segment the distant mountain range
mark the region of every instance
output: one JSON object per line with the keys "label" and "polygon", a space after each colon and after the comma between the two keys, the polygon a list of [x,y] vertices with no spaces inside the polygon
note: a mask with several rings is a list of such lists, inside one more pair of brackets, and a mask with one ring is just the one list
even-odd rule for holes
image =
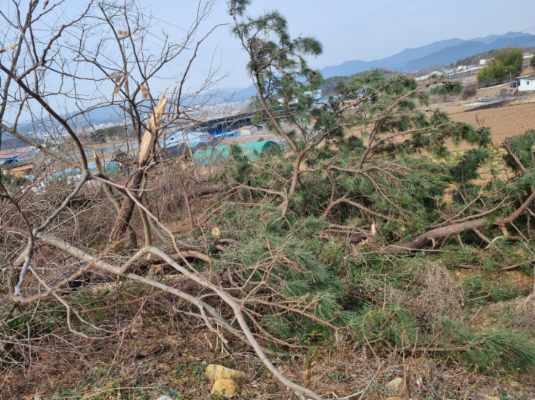
{"label": "distant mountain range", "polygon": [[[371,70],[379,69],[405,73],[413,73],[431,70],[436,68],[454,64],[459,61],[476,55],[486,53],[494,50],[511,47],[520,48],[535,48],[535,34],[519,32],[510,32],[502,35],[491,35],[484,37],[472,39],[452,39],[440,41],[416,48],[407,49],[388,57],[371,61],[353,60],[337,65],[323,68],[321,72],[325,78],[344,77]],[[255,89],[251,86],[243,89],[223,89],[211,92],[207,94],[213,102],[231,102],[244,101],[255,95]]]}
{"label": "distant mountain range", "polygon": [[519,32],[510,32],[502,35],[493,35],[485,37],[467,40],[459,39],[453,39],[436,42],[425,46],[404,50],[394,55],[381,59],[369,61],[353,60],[334,66],[326,67],[321,70],[325,78],[340,76],[347,76],[373,69],[383,69],[407,73],[413,73],[455,63],[460,60],[477,54],[508,47],[524,48],[535,47],[535,35]]}

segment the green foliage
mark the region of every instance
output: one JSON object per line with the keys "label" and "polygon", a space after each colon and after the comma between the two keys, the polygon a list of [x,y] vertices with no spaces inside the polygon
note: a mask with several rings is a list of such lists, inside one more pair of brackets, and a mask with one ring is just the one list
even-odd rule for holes
{"label": "green foliage", "polygon": [[28,324],[32,323],[32,331],[35,336],[43,335],[51,333],[54,329],[64,321],[64,309],[61,305],[51,304],[44,304],[40,306],[42,312],[34,316],[31,309],[24,309],[20,312],[16,314],[8,321],[6,321],[5,327],[10,336],[15,337],[23,337],[27,332]]}
{"label": "green foliage", "polygon": [[239,16],[243,15],[247,7],[250,5],[251,1],[249,0],[230,0],[229,3],[229,11],[231,15],[235,16]]}
{"label": "green foliage", "polygon": [[122,126],[118,125],[118,126],[107,127],[105,128],[101,128],[91,131],[89,135],[91,139],[94,143],[104,143],[110,140],[118,138],[124,138],[128,131]]}
{"label": "green foliage", "polygon": [[530,369],[535,366],[535,343],[525,335],[511,330],[499,329],[491,330],[487,332],[476,332],[457,322],[448,320],[444,320],[442,324],[443,334],[448,340],[451,346],[458,346],[457,349],[452,351],[451,356],[455,357],[463,361],[468,365],[479,371],[495,371],[499,369],[513,370],[525,372],[528,368]]}
{"label": "green foliage", "polygon": [[387,77],[384,71],[378,70],[372,70],[374,71],[366,72],[353,76],[350,84],[351,86],[347,89],[364,89],[368,88],[373,89],[381,87],[381,85],[384,85],[387,80]]}
{"label": "green foliage", "polygon": [[[260,265],[272,254],[270,249],[277,248],[285,257],[275,260],[272,268],[273,284],[288,301],[305,302],[315,304],[311,312],[323,320],[330,321],[339,319],[342,311],[339,297],[345,293],[337,273],[340,266],[340,247],[333,243],[320,240],[319,233],[325,226],[324,222],[315,218],[305,218],[289,226],[281,221],[278,210],[267,208],[254,208],[243,212],[228,214],[218,222],[223,231],[233,232],[240,245],[235,251],[226,253],[221,261],[221,265]],[[324,327],[301,316],[290,314],[284,315],[266,315],[262,322],[270,332],[284,338],[291,338],[297,336],[303,341],[328,335]],[[244,280],[248,273],[244,271]]]}
{"label": "green foliage", "polygon": [[254,19],[243,16],[247,6],[246,1],[239,4],[235,1],[230,2],[231,12],[236,18],[243,17],[243,20],[237,21],[234,30],[235,34],[243,40],[248,40],[247,47],[250,56],[249,69],[256,78],[261,90],[260,95],[265,95],[268,99],[274,94],[289,102],[303,95],[303,100],[307,100],[305,91],[318,89],[321,82],[319,74],[308,67],[304,57],[311,55],[319,55],[322,51],[320,43],[310,37],[303,37],[292,39],[289,34],[286,20],[278,12],[271,12]]}
{"label": "green foliage", "polygon": [[493,279],[486,278],[482,276],[477,275],[465,279],[463,283],[463,288],[466,300],[468,305],[480,305],[488,303],[511,300],[520,296],[523,294],[516,286],[503,280],[497,281]]}
{"label": "green foliage", "polygon": [[232,145],[230,148],[231,152],[231,158],[234,162],[229,164],[231,170],[229,171],[235,180],[240,183],[247,183],[246,180],[251,172],[251,164],[248,158],[240,147],[236,145]]}
{"label": "green foliage", "polygon": [[[375,105],[377,110],[384,108],[392,99],[409,93],[415,90],[417,86],[415,80],[405,75],[397,75],[387,76],[382,70],[375,70],[363,74],[355,75],[352,79],[343,89],[346,96],[364,99],[367,104]],[[401,104],[405,107],[412,107],[410,100],[416,100],[417,96],[407,96],[407,101]]]}
{"label": "green foliage", "polygon": [[[523,135],[517,136],[507,139],[506,143],[511,148],[512,152],[518,159],[526,169],[530,169],[535,168],[535,130],[530,130]],[[511,154],[505,155],[505,160],[508,166],[515,171],[519,171],[520,167]]]}
{"label": "green foliage", "polygon": [[[232,158],[222,175],[231,182],[258,188],[241,190],[236,194],[247,207],[225,201],[209,223],[219,227],[224,236],[240,244],[214,255],[213,270],[227,272],[235,284],[258,290],[243,305],[259,313],[261,330],[290,343],[313,345],[332,339],[333,331],[330,327],[350,328],[356,344],[379,350],[408,352],[423,348],[435,357],[463,362],[477,370],[526,367],[535,364],[535,344],[519,334],[505,330],[473,329],[462,322],[473,306],[512,299],[522,294],[518,288],[502,281],[495,285],[490,275],[509,263],[526,260],[527,254],[507,240],[495,240],[491,245],[470,231],[442,238],[432,243],[434,252],[401,256],[380,253],[384,245],[401,243],[429,230],[454,221],[465,221],[500,204],[504,198],[512,199],[506,207],[514,208],[530,187],[529,173],[513,183],[498,179],[486,185],[478,183],[479,171],[493,161],[490,130],[452,121],[445,112],[428,110],[428,97],[411,77],[374,71],[325,83],[319,73],[308,66],[306,58],[321,53],[320,43],[310,38],[291,38],[285,18],[274,11],[253,19],[246,15],[249,2],[233,0],[229,10],[235,22],[234,31],[249,55],[249,69],[259,92],[257,102],[267,112],[283,113],[284,135],[292,150],[286,154],[274,153],[251,163],[236,146],[231,149]],[[451,284],[455,294],[456,322],[437,314],[427,297],[434,287],[421,276],[428,268],[430,259],[441,266],[482,268],[482,273],[463,281],[464,298],[459,286]],[[518,67],[518,50],[498,52],[490,68],[514,74]],[[308,149],[301,165],[297,188],[289,200],[288,212],[281,213],[281,204],[293,175],[296,157],[304,149]],[[527,164],[531,166],[533,138],[529,135],[511,144]],[[445,82],[431,89],[432,95],[462,94],[463,86],[457,82]],[[324,85],[337,97],[318,105],[313,92]],[[451,143],[471,143],[470,149],[453,156],[447,149]],[[499,237],[501,231],[490,224],[480,229],[489,237]],[[346,134],[345,125],[359,131],[358,137]],[[326,212],[327,207],[340,197],[350,202],[338,202]],[[448,203],[444,197],[453,188],[452,200]],[[262,299],[260,307],[253,303],[255,295]],[[340,111],[349,105],[352,113]]]}
{"label": "green foliage", "polygon": [[494,59],[484,68],[478,73],[478,80],[481,86],[487,86],[501,83],[517,76],[521,73],[523,64],[523,53],[521,49],[505,49],[496,53]]}
{"label": "green foliage", "polygon": [[[250,54],[249,68],[258,86],[259,103],[266,102],[268,110],[287,112],[288,137],[296,144],[295,152],[272,151],[252,162],[239,146],[230,146],[230,160],[218,174],[217,183],[224,181],[239,188],[217,198],[198,229],[179,238],[207,252],[211,258],[209,278],[243,302],[243,309],[253,332],[278,345],[283,341],[311,346],[332,341],[335,333],[350,333],[348,340],[377,351],[410,355],[424,353],[440,360],[462,362],[475,370],[489,372],[499,369],[517,370],[535,366],[535,343],[522,334],[509,330],[470,326],[474,312],[486,304],[514,299],[527,293],[501,275],[503,267],[525,263],[527,272],[534,247],[529,218],[515,220],[515,237],[507,237],[492,222],[516,209],[535,185],[535,130],[509,140],[509,146],[528,171],[510,180],[496,174],[493,182],[479,183],[479,172],[500,157],[493,153],[489,130],[451,121],[444,112],[427,110],[427,97],[412,78],[375,71],[336,81],[337,99],[317,105],[312,92],[323,84],[320,75],[308,67],[305,59],[322,51],[315,39],[290,37],[285,18],[273,12],[254,19],[245,16],[249,0],[231,0],[229,11],[236,21],[235,31]],[[65,322],[65,308],[58,304],[39,314],[24,308],[3,325],[6,337],[25,340],[30,323],[33,334],[50,335]],[[454,232],[427,242],[425,251],[397,254],[396,250],[422,233],[485,216],[491,210],[488,223],[477,231]],[[98,298],[65,291],[66,298],[88,322],[105,324],[111,298],[102,292]],[[295,170],[296,154],[310,146],[298,174],[298,185],[285,214],[280,208]],[[191,377],[194,384],[203,380],[204,363],[191,362],[176,365],[175,378]],[[229,308],[205,291],[198,293],[236,327]],[[447,82],[430,90],[435,94],[460,94],[463,88],[456,82]],[[454,155],[447,150],[451,143],[471,143],[471,148]],[[447,269],[473,269],[468,278],[449,277]],[[515,63],[517,55],[498,54],[496,63]],[[204,227],[219,227],[221,238],[207,236]],[[509,167],[520,173],[514,157],[504,158]],[[348,378],[336,372],[328,376],[337,383]],[[163,322],[154,317],[145,320],[156,328]],[[129,293],[129,302],[143,293]],[[441,274],[428,273],[436,265]],[[340,112],[349,105],[352,112]]]}
{"label": "green foliage", "polygon": [[489,128],[480,128],[476,129],[472,126],[468,124],[460,123],[454,125],[453,130],[451,133],[453,139],[456,144],[458,144],[462,141],[475,145],[482,146],[487,146],[491,144],[491,132]]}
{"label": "green foliage", "polygon": [[352,326],[355,333],[355,338],[359,343],[371,345],[379,349],[395,347],[404,348],[416,342],[418,331],[417,321],[408,311],[398,306],[389,306],[382,308],[372,307],[367,310],[350,321],[350,325]]}
{"label": "green foliage", "polygon": [[508,329],[494,329],[486,331],[478,331],[470,328],[461,322],[447,319],[442,319],[431,327],[425,327],[407,310],[397,306],[387,306],[380,308],[371,308],[350,320],[350,324],[353,328],[356,340],[364,345],[371,346],[378,350],[395,348],[399,351],[409,350],[415,346],[420,346],[430,349],[438,355],[444,354],[451,358],[461,361],[470,367],[482,372],[497,371],[495,369],[524,371],[535,366],[535,343],[525,335]]}
{"label": "green foliage", "polygon": [[535,68],[535,56],[533,56],[530,61],[530,66],[533,68]]}
{"label": "green foliage", "polygon": [[[255,266],[260,265],[272,256],[275,248],[285,259],[277,258],[270,272],[270,284],[287,302],[314,304],[309,309],[316,317],[340,326],[350,326],[357,343],[379,350],[422,348],[439,348],[435,356],[458,360],[475,369],[512,368],[532,365],[532,343],[522,336],[510,331],[473,330],[458,322],[448,322],[458,327],[453,335],[439,315],[429,320],[419,317],[420,313],[399,304],[383,304],[385,285],[418,297],[421,289],[416,278],[419,269],[426,264],[426,256],[410,258],[386,258],[377,253],[364,254],[348,259],[344,242],[335,239],[320,240],[321,233],[329,224],[317,216],[323,207],[307,205],[315,197],[325,205],[328,200],[331,179],[320,174],[306,174],[300,193],[304,199],[295,202],[290,215],[282,220],[277,208],[270,203],[244,210],[229,208],[216,223],[228,235],[240,242],[240,247],[224,254],[218,264]],[[410,227],[402,219],[381,223],[380,234],[384,240],[394,240],[413,235],[440,218],[439,207],[445,188],[453,182],[467,183],[478,175],[475,171],[488,157],[487,149],[472,149],[455,162],[444,161],[408,154],[395,160],[404,172],[399,177],[399,187],[392,185],[387,175],[373,174],[375,184],[380,186],[383,192],[410,215]],[[526,258],[522,244],[512,245],[506,241],[497,241],[483,251],[474,245],[459,247],[452,242],[436,259],[452,267],[464,265],[493,271]],[[283,312],[263,313],[261,324],[271,334],[288,341],[309,344],[323,343],[333,334],[328,328],[303,315]],[[483,274],[464,280],[464,300],[468,311],[471,306],[513,299],[523,294],[516,286]],[[336,172],[333,177],[344,193],[379,212],[392,214],[392,208],[369,178]],[[274,167],[279,168],[270,178],[264,175],[263,185],[271,188],[286,164],[283,157],[278,155],[252,164],[252,173]],[[341,218],[338,223],[360,225],[363,221],[357,209],[339,209],[330,219]],[[349,163],[354,154],[346,153],[343,160]],[[483,189],[475,185],[475,197]],[[467,203],[461,202],[458,207],[465,208]],[[250,275],[244,272],[243,280]]]}
{"label": "green foliage", "polygon": [[332,371],[334,372],[329,372],[329,374],[327,375],[329,379],[336,383],[341,383],[348,382],[352,380],[352,377],[341,371]]}
{"label": "green foliage", "polygon": [[430,91],[430,94],[435,95],[445,96],[450,95],[460,95],[463,91],[464,86],[461,82],[457,81],[447,81],[440,84],[433,86]]}
{"label": "green foliage", "polygon": [[235,21],[233,31],[240,40],[249,57],[248,67],[257,90],[258,102],[266,113],[276,113],[291,124],[292,128],[284,129],[270,117],[269,124],[275,127],[274,131],[289,141],[293,150],[313,141],[320,141],[326,137],[342,136],[342,125],[336,117],[340,104],[333,100],[322,103],[317,102],[323,80],[319,72],[309,67],[306,58],[321,55],[322,47],[318,41],[310,37],[291,38],[286,19],[277,12],[270,12],[255,18],[245,16],[249,1],[230,1],[229,12]]}
{"label": "green foliage", "polygon": [[489,154],[488,150],[479,148],[477,149],[472,149],[464,153],[460,160],[458,164],[451,168],[451,173],[455,181],[459,183],[464,184],[471,180],[475,179],[479,177],[478,169],[481,167],[482,163],[489,158]]}
{"label": "green foliage", "polygon": [[333,77],[325,79],[324,80],[321,86],[322,91],[324,95],[329,96],[336,96],[340,95],[340,90],[346,83],[350,81],[351,77],[347,77]]}
{"label": "green foliage", "polygon": [[[453,244],[447,246],[442,249],[444,253],[444,265],[450,268],[457,268],[461,267],[473,269],[481,269],[485,272],[499,272],[500,269],[511,265],[517,265],[521,266],[524,262],[528,268],[524,271],[529,273],[529,253],[524,243],[517,243],[509,241],[504,238],[495,240],[490,246],[475,235],[471,236],[465,235],[462,238],[465,245],[461,247]],[[503,279],[497,281],[492,277],[488,283],[494,282],[497,285],[506,285],[507,280]],[[459,206],[464,207],[464,201]],[[529,242],[525,244],[533,245]]]}
{"label": "green foliage", "polygon": [[[376,151],[392,153],[397,152],[408,152],[413,153],[418,150],[429,150],[442,157],[448,154],[447,144],[449,139],[457,143],[463,141],[480,146],[484,146],[490,143],[490,131],[484,128],[476,129],[467,124],[453,122],[449,119],[448,115],[437,110],[430,114],[419,110],[428,103],[427,95],[418,89],[414,79],[404,76],[398,75],[387,77],[379,70],[355,77],[343,90],[344,98],[351,99],[359,104],[357,111],[350,122],[361,127],[371,135],[376,135]],[[442,90],[455,91],[459,88],[457,82],[447,82],[439,86]],[[393,140],[403,136],[403,141]]]}

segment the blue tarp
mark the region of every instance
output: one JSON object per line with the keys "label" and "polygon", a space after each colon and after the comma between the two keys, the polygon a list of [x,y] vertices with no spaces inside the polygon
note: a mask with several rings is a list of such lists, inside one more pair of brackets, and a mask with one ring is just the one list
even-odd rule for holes
{"label": "blue tarp", "polygon": [[190,132],[186,133],[181,131],[178,131],[174,133],[166,136],[166,138],[160,141],[160,146],[167,149],[177,147],[179,147],[184,144],[193,149],[200,144],[209,142],[212,139],[210,135],[205,132]]}
{"label": "blue tarp", "polygon": [[14,156],[0,161],[0,166],[10,167],[15,166],[21,162],[20,158],[18,156]]}

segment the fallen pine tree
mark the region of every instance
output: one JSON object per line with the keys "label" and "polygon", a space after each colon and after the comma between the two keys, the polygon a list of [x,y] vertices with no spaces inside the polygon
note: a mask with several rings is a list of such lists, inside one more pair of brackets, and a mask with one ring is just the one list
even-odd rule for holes
{"label": "fallen pine tree", "polygon": [[[286,145],[285,151],[269,153],[252,162],[235,146],[231,158],[197,180],[198,166],[184,159],[163,165],[158,158],[158,140],[168,119],[183,118],[176,110],[177,98],[152,98],[150,110],[141,108],[130,91],[130,83],[138,79],[137,93],[144,93],[147,77],[104,76],[115,86],[112,101],[121,94],[126,115],[134,119],[139,138],[138,162],[128,176],[109,176],[89,170],[86,150],[69,121],[19,76],[24,73],[0,65],[0,70],[66,129],[78,151],[82,175],[76,185],[65,184],[59,193],[37,193],[2,184],[2,246],[5,273],[2,277],[2,295],[13,305],[3,317],[2,337],[9,338],[9,359],[29,365],[23,340],[28,331],[27,308],[44,304],[54,301],[62,307],[67,332],[85,339],[119,336],[131,322],[119,320],[112,328],[100,326],[94,314],[77,302],[71,282],[87,274],[100,282],[129,282],[142,294],[155,290],[177,299],[173,312],[190,321],[198,321],[226,350],[249,349],[281,384],[300,397],[320,399],[330,394],[289,378],[279,367],[285,349],[305,358],[308,350],[346,343],[353,348],[369,350],[378,358],[394,355],[414,358],[424,354],[446,366],[459,365],[474,372],[529,373],[535,364],[535,346],[532,330],[515,328],[514,321],[499,321],[495,327],[473,325],[476,305],[521,299],[531,308],[532,290],[506,282],[506,272],[517,268],[531,280],[534,254],[532,221],[535,179],[534,133],[529,132],[506,141],[503,150],[492,145],[489,130],[455,122],[439,111],[427,111],[427,87],[419,87],[413,79],[400,75],[387,77],[377,71],[346,80],[338,95],[318,104],[313,93],[322,85],[321,75],[306,64],[306,57],[319,54],[322,48],[314,39],[290,37],[285,19],[276,12],[255,18],[247,16],[247,1],[231,1],[229,11],[235,22],[234,31],[250,59],[249,68],[257,93],[259,116]],[[93,202],[74,202],[91,181],[106,192],[92,191]],[[475,270],[478,275],[456,281],[452,276],[458,268]],[[110,19],[119,16],[103,7],[101,20],[117,36]],[[187,229],[171,230],[169,224],[187,221]],[[40,323],[38,335],[49,336],[51,327]],[[125,51],[123,38],[115,37],[120,50]],[[458,144],[464,144],[459,152],[450,152]],[[272,109],[285,109],[275,118]]]}

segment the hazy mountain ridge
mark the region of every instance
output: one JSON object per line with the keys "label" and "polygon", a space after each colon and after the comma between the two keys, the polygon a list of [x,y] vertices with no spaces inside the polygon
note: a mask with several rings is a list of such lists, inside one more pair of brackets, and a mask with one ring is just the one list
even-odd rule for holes
{"label": "hazy mountain ridge", "polygon": [[[437,67],[453,64],[463,59],[479,54],[503,48],[510,47],[528,48],[535,47],[535,34],[521,32],[511,32],[499,35],[492,35],[471,39],[460,39],[456,38],[439,41],[419,47],[405,49],[398,53],[384,58],[370,61],[356,60],[347,61],[340,64],[321,69],[324,78],[341,77],[349,76],[366,71],[376,69],[382,69],[396,72],[411,73],[428,70]],[[224,89],[212,92],[213,100],[225,102],[230,101],[244,101],[253,96],[255,92],[253,86],[242,89]]]}
{"label": "hazy mountain ridge", "polygon": [[436,42],[425,46],[404,50],[394,55],[381,59],[370,61],[354,60],[345,62],[341,64],[327,67],[322,69],[323,76],[327,78],[335,76],[346,76],[372,69],[381,68],[401,72],[412,73],[440,66],[452,64],[461,59],[492,50],[509,47],[527,48],[535,46],[535,35],[519,32],[510,32],[502,35],[492,35],[468,40],[460,39],[453,39]]}

